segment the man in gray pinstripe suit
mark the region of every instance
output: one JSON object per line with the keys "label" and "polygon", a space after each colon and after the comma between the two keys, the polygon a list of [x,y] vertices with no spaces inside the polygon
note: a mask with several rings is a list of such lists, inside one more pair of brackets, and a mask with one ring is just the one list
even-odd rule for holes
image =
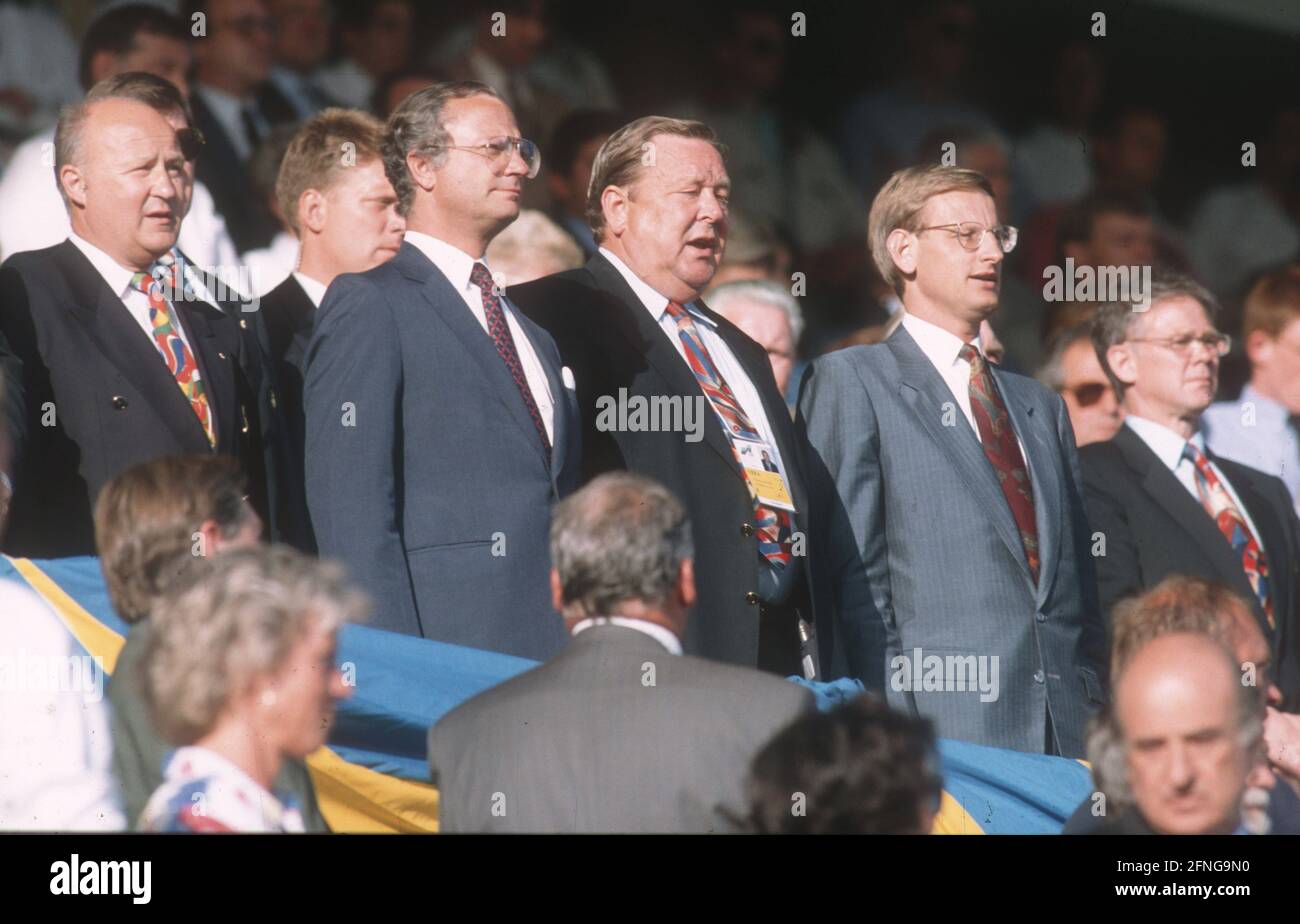
{"label": "man in gray pinstripe suit", "polygon": [[953,167],[929,166],[900,170],[886,183],[873,204],[869,229],[873,258],[904,304],[902,324],[884,343],[826,354],[813,365],[801,389],[800,416],[814,451],[811,466],[826,551],[810,565],[833,622],[831,675],[855,675],[896,707],[933,718],[942,736],[1033,752],[1083,756],[1085,720],[1104,697],[1104,644],[1075,446],[1066,410],[1060,398],[1033,380],[1003,371],[986,361],[978,329],[997,307],[1002,260],[1016,243],[1016,229],[998,225],[991,188],[981,174]]}

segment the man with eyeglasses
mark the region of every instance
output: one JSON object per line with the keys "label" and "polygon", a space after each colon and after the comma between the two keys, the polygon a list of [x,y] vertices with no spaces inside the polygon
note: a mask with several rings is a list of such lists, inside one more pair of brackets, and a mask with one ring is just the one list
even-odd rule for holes
{"label": "man with eyeglasses", "polygon": [[514,309],[484,259],[488,243],[517,217],[524,181],[536,176],[541,157],[534,143],[520,137],[511,111],[486,84],[438,83],[411,95],[389,117],[381,147],[384,166],[406,224],[405,238],[393,259],[365,272],[335,277],[321,303],[306,354],[304,380],[307,497],[320,555],[342,560],[375,602],[373,626],[541,660],[558,652],[565,642],[565,629],[550,597],[548,535],[551,507],[576,484],[579,429],[571,379],[550,336]]}
{"label": "man with eyeglasses", "polygon": [[1295,618],[1300,527],[1286,487],[1278,478],[1217,456],[1205,446],[1200,417],[1215,397],[1221,358],[1230,351],[1230,339],[1215,328],[1218,305],[1211,292],[1189,278],[1167,273],[1153,278],[1148,311],[1121,301],[1102,305],[1094,323],[1093,346],[1125,409],[1125,424],[1112,440],[1087,447],[1081,452],[1089,519],[1097,544],[1097,576],[1103,611],[1106,615],[1118,600],[1151,587],[1173,573],[1222,582],[1251,602],[1254,614],[1271,645],[1285,707],[1293,711],[1300,703],[1300,654],[1297,650]]}
{"label": "man with eyeglasses", "polygon": [[[802,382],[799,413],[813,449],[814,523],[822,528],[814,587],[830,590],[817,611],[837,614],[835,671],[857,677],[900,710],[933,718],[941,736],[1025,751],[1081,757],[1088,714],[1103,701],[1104,638],[1098,613],[1074,438],[1064,402],[1041,384],[990,363],[980,326],[997,308],[1003,258],[1016,246],[1016,229],[999,224],[992,189],[983,175],[964,168],[928,164],[897,171],[877,195],[870,212],[869,233],[875,264],[903,301],[902,322],[884,342],[832,352],[816,360]],[[998,691],[979,692],[973,674],[981,662],[998,678]]]}
{"label": "man with eyeglasses", "polygon": [[1091,320],[1078,323],[1060,332],[1052,339],[1046,361],[1034,377],[1062,396],[1069,414],[1077,447],[1108,440],[1114,436],[1123,422],[1123,414],[1116,395],[1097,358],[1091,339],[1092,325]]}

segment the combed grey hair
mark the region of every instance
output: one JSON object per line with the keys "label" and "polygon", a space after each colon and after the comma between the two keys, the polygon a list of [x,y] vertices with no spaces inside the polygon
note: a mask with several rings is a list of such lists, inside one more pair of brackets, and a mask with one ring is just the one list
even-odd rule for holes
{"label": "combed grey hair", "polygon": [[785,312],[789,320],[794,342],[798,344],[804,328],[804,320],[799,302],[784,285],[769,280],[740,280],[721,284],[705,294],[704,300],[714,311],[725,313],[727,306],[738,302],[751,301],[778,308]]}
{"label": "combed grey hair", "polygon": [[1076,343],[1085,340],[1091,342],[1093,323],[1090,318],[1062,330],[1053,336],[1048,348],[1048,355],[1035,374],[1035,379],[1054,391],[1059,391],[1064,385],[1063,357],[1067,350]]}
{"label": "combed grey hair", "polygon": [[1159,301],[1177,297],[1188,297],[1200,303],[1213,324],[1219,313],[1219,303],[1211,292],[1188,275],[1166,270],[1158,270],[1153,274],[1146,311],[1136,310],[1134,301],[1120,301],[1104,303],[1098,309],[1092,321],[1092,342],[1101,366],[1120,400],[1124,397],[1125,386],[1115,375],[1109,364],[1106,355],[1110,347],[1125,342],[1132,332],[1137,319],[1149,313]]}
{"label": "combed grey hair", "polygon": [[504,101],[500,94],[488,85],[477,81],[456,81],[438,83],[410,94],[393,112],[386,123],[381,151],[385,172],[397,196],[398,213],[407,217],[414,201],[416,186],[406,163],[410,154],[425,156],[436,168],[446,160],[447,147],[453,140],[445,127],[444,112],[447,102],[482,95]]}
{"label": "combed grey hair", "polygon": [[342,623],[362,620],[370,608],[365,597],[345,583],[341,565],[313,559],[285,545],[232,549],[208,559],[196,559],[191,570],[158,599],[150,614],[151,632],[142,655],[143,693],[156,727],[166,740],[178,745],[190,744],[213,729],[225,708],[257,678],[275,673],[313,622],[333,633]]}
{"label": "combed grey hair", "polygon": [[587,617],[614,615],[620,603],[634,600],[653,605],[666,603],[676,586],[681,563],[693,555],[691,530],[685,507],[667,488],[645,477],[625,472],[603,474],[556,506],[550,531],[552,562],[560,577],[564,610],[575,608]]}

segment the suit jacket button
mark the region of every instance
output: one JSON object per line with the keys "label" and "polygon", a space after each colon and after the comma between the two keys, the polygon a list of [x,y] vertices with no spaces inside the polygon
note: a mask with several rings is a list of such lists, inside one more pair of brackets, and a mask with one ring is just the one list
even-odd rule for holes
{"label": "suit jacket button", "polygon": [[114,408],[118,410],[125,410],[128,406],[128,401],[124,396],[118,395],[112,397],[111,401]]}
{"label": "suit jacket button", "polygon": [[277,406],[277,401],[276,394],[274,389],[269,389],[269,402],[272,409],[275,409]]}
{"label": "suit jacket button", "polygon": [[1042,623],[1047,620],[1047,615],[1041,611],[1036,614],[1036,618],[1038,622]]}
{"label": "suit jacket button", "polygon": [[219,351],[217,355],[222,361],[226,360],[226,354],[223,352]]}
{"label": "suit jacket button", "polygon": [[748,605],[757,605],[759,602],[759,595],[755,592],[751,591],[746,593],[745,598]]}
{"label": "suit jacket button", "polygon": [[746,538],[754,536],[754,529],[752,525],[748,523],[743,523],[740,528],[741,535]]}
{"label": "suit jacket button", "polygon": [[1041,684],[1045,682],[1045,675],[1042,670],[1038,670],[1033,674],[1033,678],[1035,682]]}

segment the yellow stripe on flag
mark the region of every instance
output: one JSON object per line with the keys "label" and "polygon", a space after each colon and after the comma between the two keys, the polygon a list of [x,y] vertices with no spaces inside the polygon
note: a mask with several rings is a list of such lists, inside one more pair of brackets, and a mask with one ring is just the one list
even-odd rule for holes
{"label": "yellow stripe on flag", "polygon": [[931,830],[931,834],[984,835],[983,829],[959,802],[945,790],[942,794],[940,809],[936,816]]}

